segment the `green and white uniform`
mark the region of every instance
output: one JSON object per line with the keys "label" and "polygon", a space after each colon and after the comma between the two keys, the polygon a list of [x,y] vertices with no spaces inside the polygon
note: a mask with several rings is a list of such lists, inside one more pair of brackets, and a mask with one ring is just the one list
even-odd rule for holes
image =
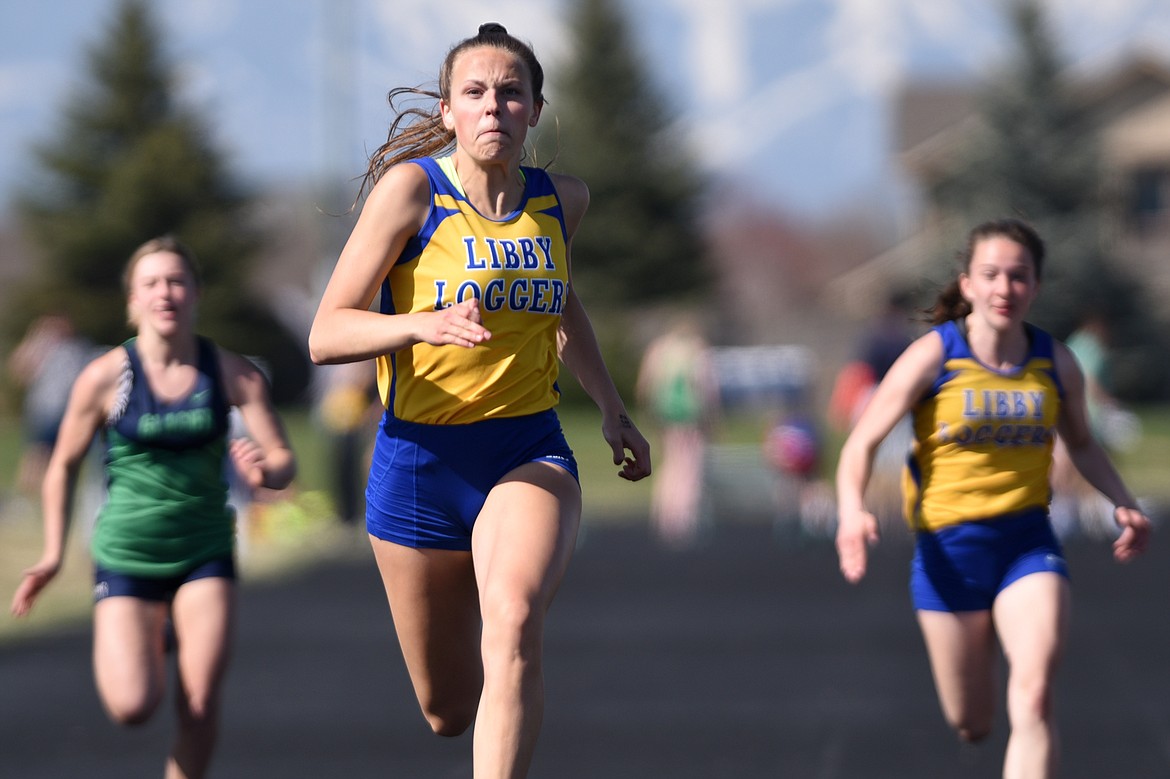
{"label": "green and white uniform", "polygon": [[123,344],[128,356],[117,401],[105,431],[108,499],[100,511],[92,541],[94,563],[115,572],[142,577],[176,577],[209,560],[232,556],[235,542],[234,511],[228,506],[228,483],[226,477],[229,407],[222,384],[216,346],[206,339],[198,339],[198,380],[188,396],[172,404],[161,401],[151,393],[133,338]]}

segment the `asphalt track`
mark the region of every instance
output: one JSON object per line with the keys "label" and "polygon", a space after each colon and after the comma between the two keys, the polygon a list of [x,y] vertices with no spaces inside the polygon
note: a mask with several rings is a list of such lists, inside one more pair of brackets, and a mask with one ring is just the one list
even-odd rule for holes
{"label": "asphalt track", "polygon": [[[764,523],[719,526],[699,548],[677,553],[657,547],[643,527],[589,528],[549,618],[546,643],[547,712],[531,777],[538,779],[687,779],[789,777],[805,779],[997,777],[1005,738],[1004,718],[985,747],[960,748],[941,721],[905,586],[909,545],[903,538],[889,537],[876,553],[869,578],[858,588],[840,581],[829,542],[777,536]],[[237,651],[227,686],[222,737],[212,775],[219,777],[406,777],[470,777],[470,738],[433,737],[417,714],[370,553],[355,545],[354,552],[277,583],[243,582]],[[1064,741],[1064,777],[1071,779],[1170,777],[1170,619],[1167,612],[1170,540],[1163,536],[1145,559],[1125,567],[1112,563],[1105,542],[1071,541],[1067,551],[1074,577],[1074,618],[1057,707]],[[90,630],[78,629],[0,648],[0,777],[11,779],[158,777],[171,726],[169,708],[141,729],[119,729],[105,720],[93,689],[89,661]]]}

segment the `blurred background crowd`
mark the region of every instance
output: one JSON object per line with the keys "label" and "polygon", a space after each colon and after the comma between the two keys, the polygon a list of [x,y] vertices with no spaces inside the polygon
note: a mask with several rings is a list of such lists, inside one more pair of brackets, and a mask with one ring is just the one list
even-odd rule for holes
{"label": "blurred background crowd", "polygon": [[[835,520],[830,487],[835,451],[874,383],[923,324],[919,311],[953,272],[953,256],[969,225],[1002,215],[1026,218],[1046,237],[1052,258],[1035,322],[1071,344],[1089,376],[1094,422],[1135,488],[1157,504],[1170,496],[1154,468],[1170,437],[1170,319],[1164,305],[1170,286],[1170,52],[1150,44],[1170,21],[1160,3],[1087,4],[1010,0],[1000,3],[893,3],[876,17],[850,2],[729,3],[718,24],[681,2],[565,0],[529,17],[533,3],[516,0],[490,10],[550,61],[549,109],[537,130],[531,160],[581,176],[592,189],[590,216],[574,243],[574,281],[590,309],[616,380],[636,405],[659,453],[653,486],[595,510],[644,518],[672,546],[696,543],[719,521],[774,521],[778,534],[830,534]],[[376,407],[371,366],[314,368],[306,353],[306,334],[320,291],[353,221],[362,154],[383,140],[362,132],[354,105],[384,110],[385,87],[435,78],[416,69],[394,76],[367,61],[378,26],[359,27],[357,19],[398,17],[400,38],[427,27],[407,49],[463,37],[485,18],[473,3],[449,3],[442,12],[368,2],[192,3],[111,0],[83,5],[88,25],[53,66],[68,72],[57,93],[24,81],[36,34],[54,34],[47,12],[22,16],[5,0],[0,78],[0,127],[9,148],[0,206],[0,348],[7,357],[0,411],[13,452],[0,476],[0,515],[35,504],[38,475],[68,383],[92,350],[128,337],[118,275],[128,255],[145,237],[173,232],[191,245],[206,267],[200,331],[261,364],[304,452],[300,491],[314,493],[308,512],[354,521],[362,512],[360,485]],[[257,78],[245,68],[234,82],[204,78],[220,59],[275,46],[312,53],[319,102],[307,117],[288,104],[242,112],[224,105]],[[821,76],[863,55],[880,101],[879,121],[862,121]],[[1054,516],[1065,532],[1102,532],[1100,510],[1072,478],[1059,473]],[[897,473],[906,441],[894,435],[879,460],[882,518],[898,523]],[[245,155],[289,143],[300,146],[303,170],[269,159],[264,173]],[[15,131],[20,94],[53,101],[34,130]],[[868,179],[842,195],[843,168],[858,167],[862,146],[879,150]],[[892,63],[874,53],[911,47],[915,33],[934,57]],[[834,61],[798,69],[794,62],[809,48],[842,53]],[[564,406],[570,419],[584,395],[563,375]],[[812,132],[814,114],[840,127],[841,133]],[[715,81],[694,75],[710,62],[723,63]],[[220,28],[199,19],[231,10]],[[293,71],[266,76],[295,83],[304,76]],[[194,51],[212,29],[221,43]],[[301,39],[287,35],[298,19],[306,25]],[[960,44],[937,31],[962,28]],[[386,83],[358,94],[370,77]]]}

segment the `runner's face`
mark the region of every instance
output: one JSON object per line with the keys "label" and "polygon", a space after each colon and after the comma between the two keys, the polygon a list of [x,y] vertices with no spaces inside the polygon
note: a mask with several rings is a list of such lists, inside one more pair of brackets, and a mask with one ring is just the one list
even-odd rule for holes
{"label": "runner's face", "polygon": [[525,65],[511,53],[493,46],[478,46],[459,55],[453,64],[450,99],[441,101],[440,105],[444,126],[455,132],[459,146],[477,158],[487,160],[520,159],[528,128],[535,127],[540,111],[532,91],[531,77]]}
{"label": "runner's face", "polygon": [[135,263],[130,280],[128,303],[131,321],[139,327],[150,327],[165,334],[193,327],[197,293],[194,279],[183,259],[173,252],[161,251],[143,256]]}
{"label": "runner's face", "polygon": [[1002,330],[1023,322],[1040,287],[1035,272],[1035,263],[1030,253],[1023,245],[1003,236],[991,236],[976,244],[967,273],[960,275],[960,288],[965,299],[971,304],[973,313],[985,319],[994,329]]}

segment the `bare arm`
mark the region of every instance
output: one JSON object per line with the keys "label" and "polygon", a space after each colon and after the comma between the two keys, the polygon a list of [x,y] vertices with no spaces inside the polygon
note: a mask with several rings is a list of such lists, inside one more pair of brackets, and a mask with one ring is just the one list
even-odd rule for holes
{"label": "bare arm", "polygon": [[1058,431],[1065,444],[1071,461],[1088,482],[1114,504],[1114,518],[1122,532],[1114,544],[1114,556],[1121,562],[1128,561],[1146,549],[1151,533],[1151,522],[1139,507],[1135,498],[1128,489],[1100,443],[1092,434],[1086,408],[1086,386],[1083,374],[1071,353],[1063,344],[1057,342],[1055,356],[1056,367],[1065,392],[1058,424]]}
{"label": "bare arm", "polygon": [[580,302],[570,288],[562,318],[560,337],[560,357],[601,411],[603,436],[612,448],[614,465],[622,465],[619,475],[634,482],[649,475],[651,471],[650,449],[648,442],[633,423],[605,365],[590,321]]}
{"label": "bare arm", "polygon": [[272,404],[266,378],[254,364],[237,354],[220,349],[220,358],[229,402],[239,408],[249,438],[233,440],[230,445],[230,454],[239,472],[251,488],[283,489],[290,484],[296,473],[296,461],[281,419]]}
{"label": "bare arm", "polygon": [[421,228],[430,207],[430,188],[425,172],[416,164],[403,164],[391,168],[374,187],[340,256],[320,302],[309,336],[310,355],[317,364],[354,362],[392,353],[415,343],[448,344],[471,347],[491,337],[483,326],[477,301],[468,301],[439,311],[385,315],[369,310],[382,282],[411,237]]}
{"label": "bare arm", "polygon": [[94,360],[84,369],[75,382],[60,427],[58,437],[48,464],[42,486],[42,505],[44,532],[43,552],[39,561],[23,572],[23,578],[13,598],[11,610],[15,616],[24,616],[30,611],[40,593],[59,572],[64,557],[77,477],[83,460],[96,434],[104,423],[121,371],[125,352],[119,347]]}
{"label": "bare arm", "polygon": [[864,494],[870,478],[875,454],[882,441],[928,389],[938,373],[943,356],[943,345],[940,337],[934,333],[928,333],[912,343],[898,359],[878,386],[842,448],[836,474],[839,520],[836,542],[841,570],[847,581],[856,582],[865,576],[867,561],[867,547],[879,538],[877,519],[864,506]]}
{"label": "bare arm", "polygon": [[[603,435],[613,451],[614,464],[622,466],[619,475],[635,482],[651,473],[650,445],[630,419],[623,401],[604,362],[591,322],[572,285],[570,272],[570,281],[558,336],[559,356],[601,411]],[[554,179],[565,213],[566,226],[569,237],[566,253],[568,259],[571,253],[571,239],[583,217],[588,205],[589,195],[585,184],[577,178],[557,175]]]}

